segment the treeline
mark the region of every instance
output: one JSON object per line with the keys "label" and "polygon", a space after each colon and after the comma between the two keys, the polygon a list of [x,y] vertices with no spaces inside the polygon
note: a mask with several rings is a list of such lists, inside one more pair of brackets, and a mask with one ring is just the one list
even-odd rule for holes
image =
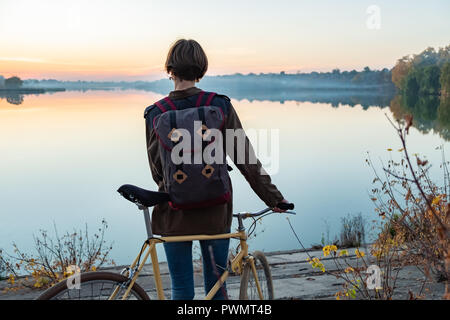
{"label": "treeline", "polygon": [[[384,86],[390,86],[394,87],[391,80],[391,72],[386,68],[379,70],[372,70],[368,67],[360,71],[353,70],[349,71],[342,71],[335,69],[330,72],[292,73],[287,73],[283,71],[276,73],[261,73],[257,74],[253,73],[245,74],[238,73],[229,75],[207,76],[202,80],[202,86],[217,86],[223,88],[238,88],[241,90],[261,90],[287,88],[304,89],[338,89],[370,88]],[[25,81],[26,86],[43,88],[54,87],[62,87],[68,89],[103,89],[108,88],[139,89],[143,90],[157,88],[165,90],[170,90],[173,84],[166,79],[149,82],[145,81],[125,82],[126,81],[114,82],[76,81],[62,81],[51,79],[38,80],[34,79],[30,79]]]}
{"label": "treeline", "polygon": [[278,73],[251,73],[246,75],[238,73],[230,75],[226,75],[206,77],[202,82],[205,86],[216,86],[224,88],[243,91],[254,90],[296,90],[337,89],[341,90],[364,89],[383,88],[384,91],[390,89],[395,90],[391,80],[392,76],[390,71],[385,68],[381,70],[372,70],[368,67],[360,71],[353,70],[349,71],[342,71],[338,69],[329,72],[289,73],[282,71]]}
{"label": "treeline", "polygon": [[390,108],[395,118],[399,120],[404,118],[406,114],[413,115],[413,126],[423,133],[427,133],[431,131],[437,133],[446,140],[450,141],[450,45],[436,50],[430,47],[419,54],[404,57],[398,60],[392,71],[392,80],[398,89],[399,93],[391,102]]}
{"label": "treeline", "polygon": [[8,78],[5,79],[4,77],[0,75],[0,89],[16,89],[21,87],[23,83],[23,82],[20,78],[15,76]]}
{"label": "treeline", "polygon": [[231,75],[216,76],[220,79],[232,78],[239,79],[245,78],[252,79],[260,79],[283,80],[295,81],[302,80],[316,81],[318,80],[326,82],[340,82],[344,84],[364,84],[368,85],[391,84],[391,72],[386,68],[379,70],[372,70],[368,67],[366,67],[361,71],[352,70],[350,71],[342,71],[339,69],[335,69],[330,72],[320,72],[300,73],[302,72],[294,73],[286,73],[282,71],[279,73],[262,73],[258,74],[252,73],[245,75],[238,73]]}
{"label": "treeline", "polygon": [[419,54],[404,57],[398,60],[392,71],[392,81],[400,92],[409,96],[428,95],[448,95],[450,91],[450,45],[443,48],[435,49],[430,47]]}
{"label": "treeline", "polygon": [[137,82],[128,82],[120,81],[122,82],[106,81],[86,81],[82,80],[72,81],[62,81],[54,79],[44,79],[40,80],[36,79],[27,79],[24,83],[27,87],[34,88],[64,88],[70,90],[93,90],[98,89],[102,90],[120,88],[127,88],[127,86],[133,88]]}
{"label": "treeline", "polygon": [[[202,89],[215,91],[219,87],[221,92],[228,95],[233,98],[263,99],[268,96],[284,96],[286,101],[290,95],[304,94],[302,92],[318,91],[314,95],[325,94],[332,91],[334,96],[346,95],[350,96],[357,92],[377,92],[383,95],[389,95],[395,92],[395,87],[391,80],[391,72],[386,68],[379,70],[372,70],[366,66],[362,71],[342,71],[335,69],[330,72],[292,73],[287,73],[283,71],[276,73],[256,73],[243,74],[239,73],[228,75],[207,76],[202,79],[201,84]],[[152,91],[160,93],[166,93],[173,89],[173,84],[167,78],[135,86],[140,89]]]}

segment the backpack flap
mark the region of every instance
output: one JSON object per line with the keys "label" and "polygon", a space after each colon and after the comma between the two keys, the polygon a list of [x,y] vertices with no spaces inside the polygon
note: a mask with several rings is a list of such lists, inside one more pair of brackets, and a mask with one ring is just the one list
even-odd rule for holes
{"label": "backpack flap", "polygon": [[[223,155],[218,163],[207,164],[203,158],[203,152],[206,146],[214,142],[207,139],[209,129],[215,129],[221,132],[226,118],[221,108],[212,106],[201,106],[179,110],[167,110],[154,118],[153,127],[160,143],[160,153],[163,169],[164,183],[166,190],[170,195],[172,208],[189,209],[211,206],[229,201],[231,197],[231,186],[227,168],[226,153],[221,145]],[[189,153],[190,163],[183,163],[175,164],[172,160],[171,154],[175,146],[180,143],[184,143],[177,151],[182,147],[182,153]],[[200,139],[200,146],[194,149],[194,139]]]}

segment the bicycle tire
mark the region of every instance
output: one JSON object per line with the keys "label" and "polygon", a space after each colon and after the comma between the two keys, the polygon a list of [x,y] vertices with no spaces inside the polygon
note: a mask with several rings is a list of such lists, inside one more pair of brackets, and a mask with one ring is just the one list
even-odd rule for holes
{"label": "bicycle tire", "polygon": [[[43,292],[36,300],[100,300],[101,296],[96,299],[86,299],[85,297],[81,297],[82,288],[78,289],[70,289],[66,286],[68,281],[64,280]],[[88,272],[80,274],[80,286],[91,284],[93,291],[93,283],[111,283],[111,288],[116,288],[113,286],[121,285],[127,282],[129,279],[121,274],[109,272]],[[143,288],[136,283],[134,283],[129,296],[133,296],[139,300],[151,300]],[[70,299],[70,292],[74,292],[73,299]],[[63,297],[66,292],[68,296],[68,299],[64,299]],[[100,291],[100,295],[103,290],[103,285]],[[75,292],[78,292],[78,299],[76,296]],[[127,285],[123,290],[124,293],[127,287]],[[106,294],[105,298],[109,296]],[[121,295],[117,296],[121,298]]]}
{"label": "bicycle tire", "polygon": [[[258,274],[258,279],[260,283],[261,288],[263,292],[263,296],[264,300],[274,300],[274,291],[272,277],[269,265],[265,256],[263,252],[259,251],[255,251],[250,255],[254,257],[255,264]],[[249,286],[249,285],[253,279],[253,274],[252,269],[250,263],[246,263],[243,270],[241,278],[239,300],[256,300],[260,299],[259,295],[257,291],[256,286]],[[250,296],[250,298],[248,293],[249,289],[253,292]],[[268,289],[264,291],[264,285]]]}

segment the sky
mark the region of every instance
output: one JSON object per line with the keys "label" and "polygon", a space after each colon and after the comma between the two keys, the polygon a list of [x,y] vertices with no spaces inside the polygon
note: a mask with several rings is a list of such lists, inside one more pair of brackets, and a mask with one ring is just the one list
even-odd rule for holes
{"label": "sky", "polygon": [[256,72],[300,72],[361,69],[367,65],[372,69],[391,68],[399,58],[408,54],[418,53],[430,46],[442,47],[450,44],[450,0],[411,1],[319,0],[312,1],[294,0],[216,0],[212,1],[200,0],[183,1],[119,0],[0,0],[0,74],[6,76],[18,75],[22,78],[52,78],[64,80],[152,80],[167,77],[163,68],[168,49],[173,42],[181,38],[195,39],[201,44],[209,58],[209,75]]}

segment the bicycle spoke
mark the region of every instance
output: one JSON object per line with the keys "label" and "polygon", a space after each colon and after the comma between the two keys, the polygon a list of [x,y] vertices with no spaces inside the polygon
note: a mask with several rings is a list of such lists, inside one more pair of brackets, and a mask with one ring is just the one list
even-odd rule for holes
{"label": "bicycle spoke", "polygon": [[100,290],[100,295],[98,296],[98,300],[102,300],[100,299],[101,295],[102,291],[103,293],[104,283],[102,283],[102,286]]}
{"label": "bicycle spoke", "polygon": [[[107,300],[112,295],[115,290],[115,288],[120,287],[118,292],[116,296],[117,300],[122,297],[126,289],[121,287],[122,283],[118,283],[113,281],[107,280],[97,280],[91,281],[85,283],[81,283],[79,289],[66,289],[61,292],[52,298],[56,300]],[[132,289],[127,299],[133,300],[140,299],[140,297]]]}

